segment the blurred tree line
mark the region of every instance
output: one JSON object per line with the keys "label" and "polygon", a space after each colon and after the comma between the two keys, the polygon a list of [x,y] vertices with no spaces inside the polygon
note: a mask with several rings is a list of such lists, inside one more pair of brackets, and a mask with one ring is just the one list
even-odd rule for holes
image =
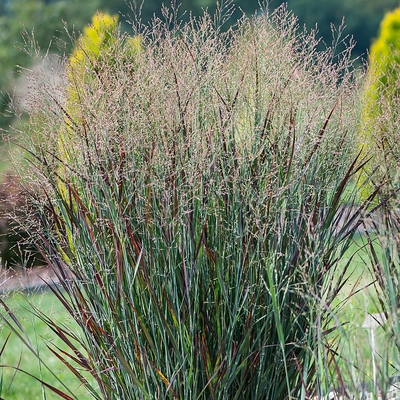
{"label": "blurred tree line", "polygon": [[[7,112],[8,93],[12,93],[17,77],[17,65],[27,67],[33,61],[29,55],[30,45],[28,37],[32,37],[43,51],[60,51],[58,45],[64,43],[64,47],[61,51],[68,53],[70,44],[63,21],[67,21],[69,30],[78,32],[90,21],[92,16],[98,9],[111,14],[121,13],[120,19],[125,29],[130,29],[124,16],[131,15],[130,1],[120,0],[101,0],[0,0],[0,86],[2,90],[0,100],[0,128],[6,129],[12,121],[12,115]],[[385,13],[399,5],[399,0],[337,0],[288,0],[288,7],[298,16],[300,25],[306,25],[309,29],[318,24],[319,33],[329,46],[332,42],[331,23],[338,27],[344,15],[346,27],[345,34],[352,35],[357,43],[354,53],[355,57],[365,54],[377,32],[379,24]],[[215,0],[176,0],[180,5],[180,14],[189,9],[195,16],[201,14],[203,9],[207,8],[211,14],[215,11]],[[243,13],[253,14],[260,9],[258,0],[235,0],[237,8],[233,16],[233,20]],[[163,0],[145,0],[142,9],[142,19],[145,23],[154,15],[159,15]],[[269,8],[273,9],[282,4],[283,0],[269,0]],[[22,30],[26,32],[25,36],[21,34]]]}

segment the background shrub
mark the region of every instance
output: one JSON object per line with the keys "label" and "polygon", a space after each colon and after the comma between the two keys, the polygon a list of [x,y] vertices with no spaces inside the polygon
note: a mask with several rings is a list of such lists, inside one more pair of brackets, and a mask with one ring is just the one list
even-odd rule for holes
{"label": "background shrub", "polygon": [[368,71],[363,98],[363,112],[360,131],[362,145],[366,154],[373,158],[367,166],[366,175],[370,174],[372,170],[377,169],[374,179],[364,190],[365,194],[370,193],[374,188],[384,184],[382,195],[386,196],[398,187],[399,179],[397,171],[399,166],[400,155],[398,145],[400,137],[398,132],[399,120],[399,94],[400,32],[400,7],[391,12],[387,13],[381,24],[379,37],[371,47]]}
{"label": "background shrub", "polygon": [[24,212],[21,210],[26,208],[28,198],[18,182],[18,178],[14,175],[7,175],[0,187],[0,267],[6,269],[11,269],[30,268],[34,266],[43,266],[45,262],[39,252],[30,239],[30,235],[25,229],[25,223],[19,222],[19,218],[23,218]]}
{"label": "background shrub", "polygon": [[[65,126],[71,128],[60,132],[59,143],[59,147],[60,155],[66,162],[70,156],[65,152],[68,146],[66,143],[74,139],[70,136],[76,134],[76,125],[79,125],[85,117],[81,110],[81,101],[87,94],[83,92],[91,89],[92,80],[103,79],[103,69],[110,69],[110,74],[117,63],[124,63],[124,56],[129,60],[130,68],[133,68],[135,58],[139,55],[141,47],[141,40],[140,36],[122,38],[119,31],[118,20],[118,15],[111,16],[98,11],[92,18],[92,24],[86,27],[83,33],[76,43],[73,51],[70,57],[66,68],[69,83],[65,91],[67,96],[65,108]],[[116,58],[120,59],[116,63]]]}

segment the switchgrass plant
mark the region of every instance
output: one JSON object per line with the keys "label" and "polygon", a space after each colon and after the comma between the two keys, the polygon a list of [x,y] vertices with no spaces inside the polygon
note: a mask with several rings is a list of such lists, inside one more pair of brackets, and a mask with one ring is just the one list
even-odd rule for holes
{"label": "switchgrass plant", "polygon": [[[80,327],[80,332],[60,326],[44,314],[38,314],[69,346],[70,354],[50,347],[97,399],[295,399],[328,392],[335,383],[345,386],[345,379],[338,370],[335,350],[341,329],[335,318],[338,311],[334,301],[342,289],[350,262],[340,264],[359,222],[362,207],[352,208],[351,182],[362,163],[353,150],[357,123],[357,80],[348,57],[351,50],[337,56],[331,48],[319,53],[314,33],[299,32],[295,18],[283,8],[251,19],[244,17],[226,34],[208,14],[181,25],[173,12],[164,9],[165,21],[155,19],[150,26],[134,26],[134,35],[141,34],[143,48],[130,63],[122,36],[117,36],[114,46],[93,66],[89,62],[84,74],[71,72],[72,64],[66,64],[65,86],[77,94],[73,118],[64,105],[71,101],[61,87],[54,90],[45,79],[40,84],[44,98],[32,98],[30,130],[30,173],[35,186],[42,187],[42,196],[32,196],[31,235],[60,279],[60,285],[51,289]],[[92,375],[97,385],[89,385],[85,372]],[[57,145],[60,137],[68,137],[61,150]],[[18,331],[17,321],[8,319]]]}

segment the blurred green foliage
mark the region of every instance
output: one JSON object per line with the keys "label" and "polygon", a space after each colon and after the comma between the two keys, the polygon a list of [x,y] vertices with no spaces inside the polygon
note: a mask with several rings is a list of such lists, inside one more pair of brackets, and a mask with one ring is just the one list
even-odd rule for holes
{"label": "blurred green foliage", "polygon": [[367,50],[378,33],[379,25],[382,19],[386,13],[399,5],[399,0],[354,0],[350,1],[342,0],[321,0],[317,1],[309,0],[288,0],[288,6],[294,13],[298,17],[301,24],[305,24],[309,29],[318,25],[318,30],[322,38],[330,45],[332,36],[331,29],[331,24],[338,28],[344,16],[345,18],[345,35],[353,36],[357,43],[353,53],[355,57],[362,55],[366,55]]}
{"label": "blurred green foliage", "polygon": [[[59,0],[55,1],[49,0],[0,0],[0,87],[3,92],[1,99],[0,111],[3,115],[0,119],[0,128],[6,128],[10,123],[11,117],[7,111],[7,102],[8,96],[5,91],[12,93],[18,76],[17,71],[19,67],[28,67],[33,61],[34,52],[39,48],[53,52],[63,51],[68,52],[68,36],[65,30],[63,20],[71,23],[70,28],[74,27],[79,30],[88,22],[96,9],[101,6],[101,2],[97,0],[83,2],[76,0]],[[57,48],[61,44],[65,49]]]}

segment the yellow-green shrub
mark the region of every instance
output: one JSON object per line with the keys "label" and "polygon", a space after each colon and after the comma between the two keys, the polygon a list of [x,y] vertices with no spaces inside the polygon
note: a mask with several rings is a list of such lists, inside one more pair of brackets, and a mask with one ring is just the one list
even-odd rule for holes
{"label": "yellow-green shrub", "polygon": [[363,197],[367,197],[377,186],[383,185],[382,194],[386,195],[398,185],[397,169],[400,163],[400,153],[399,149],[400,135],[398,131],[399,121],[399,100],[400,86],[398,82],[400,59],[400,7],[391,12],[387,13],[381,24],[379,37],[371,47],[369,59],[369,66],[362,100],[363,104],[361,120],[360,138],[364,154],[373,157],[364,170],[366,177],[371,175],[372,171],[376,170],[371,181],[363,190]]}
{"label": "yellow-green shrub", "polygon": [[67,160],[71,155],[65,153],[64,141],[81,140],[87,128],[87,122],[83,117],[84,113],[81,109],[83,99],[91,89],[93,80],[100,80],[107,84],[107,76],[116,64],[127,63],[130,68],[134,68],[134,61],[141,51],[141,36],[123,37],[119,34],[118,16],[97,12],[92,18],[92,23],[85,28],[83,33],[77,42],[67,64],[67,90],[65,128],[60,131],[59,144],[60,157]]}
{"label": "yellow-green shrub", "polygon": [[118,16],[112,16],[98,12],[92,18],[92,24],[84,28],[84,32],[77,42],[75,48],[70,56],[67,68],[69,81],[68,90],[67,111],[72,118],[79,116],[79,110],[73,110],[73,106],[79,109],[80,89],[84,90],[85,84],[88,84],[93,77],[93,73],[97,73],[97,65],[99,61],[105,57],[116,41],[118,26]]}

